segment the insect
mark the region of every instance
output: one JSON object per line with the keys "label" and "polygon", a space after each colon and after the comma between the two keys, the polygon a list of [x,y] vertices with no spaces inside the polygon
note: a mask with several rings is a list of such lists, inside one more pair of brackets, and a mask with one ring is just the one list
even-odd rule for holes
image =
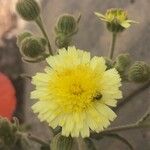
{"label": "insect", "polygon": [[102,98],[102,94],[101,93],[97,93],[93,98],[93,100],[100,100]]}

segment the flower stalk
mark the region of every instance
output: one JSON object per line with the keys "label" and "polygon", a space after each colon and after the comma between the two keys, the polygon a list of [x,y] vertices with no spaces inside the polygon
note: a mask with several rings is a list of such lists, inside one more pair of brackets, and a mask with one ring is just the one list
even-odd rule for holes
{"label": "flower stalk", "polygon": [[50,55],[54,55],[53,54],[51,46],[50,41],[44,27],[41,17],[39,16],[35,21],[38,26],[42,32],[48,43],[48,48]]}
{"label": "flower stalk", "polygon": [[118,33],[114,32],[112,34],[112,41],[109,53],[109,58],[112,59],[113,59],[115,48],[117,38],[117,34]]}
{"label": "flower stalk", "polygon": [[93,138],[97,138],[95,139],[101,138],[101,136],[107,133],[116,132],[124,131],[129,130],[137,129],[142,128],[150,128],[150,124],[141,124],[133,123],[135,124],[130,124],[116,127],[107,129],[103,131],[98,134],[96,133],[92,133],[91,136]]}
{"label": "flower stalk", "polygon": [[27,138],[28,136],[28,140],[29,139],[35,142],[40,144],[41,145],[48,146],[49,148],[49,143],[46,142],[36,136],[32,135],[33,134],[28,134]]}

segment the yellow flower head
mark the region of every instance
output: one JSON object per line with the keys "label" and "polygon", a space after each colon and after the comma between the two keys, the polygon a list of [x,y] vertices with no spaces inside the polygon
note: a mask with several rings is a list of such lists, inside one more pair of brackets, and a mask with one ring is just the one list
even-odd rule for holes
{"label": "yellow flower head", "polygon": [[88,137],[90,134],[90,130],[98,132],[109,126],[111,121],[115,120],[116,114],[108,106],[116,106],[117,100],[121,98],[122,94],[119,88],[121,85],[121,81],[120,77],[118,73],[115,69],[106,70],[105,60],[101,57],[95,57],[91,58],[89,52],[84,51],[77,49],[74,47],[68,47],[68,50],[64,49],[64,48],[59,50],[59,54],[55,56],[50,56],[47,60],[49,67],[45,68],[45,73],[37,73],[33,78],[32,83],[36,86],[36,90],[32,92],[31,97],[39,101],[35,104],[34,104],[32,108],[35,113],[39,113],[38,117],[42,121],[46,121],[51,127],[55,128],[58,126],[62,126],[62,135],[67,136],[77,137],[80,135],[83,137]]}
{"label": "yellow flower head", "polygon": [[95,12],[95,15],[101,20],[106,22],[107,23],[107,27],[109,31],[114,32],[121,32],[125,29],[129,28],[131,25],[131,23],[135,23],[137,22],[128,19],[128,17],[127,12],[122,9],[119,9],[116,8],[112,9],[106,10],[108,11],[104,14],[106,15],[103,15],[99,13]]}

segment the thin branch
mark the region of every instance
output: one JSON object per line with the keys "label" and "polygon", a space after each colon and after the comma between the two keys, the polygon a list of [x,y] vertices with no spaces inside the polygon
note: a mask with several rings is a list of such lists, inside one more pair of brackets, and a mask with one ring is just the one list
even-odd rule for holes
{"label": "thin branch", "polygon": [[112,59],[114,54],[116,41],[117,37],[117,33],[113,32],[115,33],[112,33],[112,41],[109,53],[109,58]]}
{"label": "thin branch", "polygon": [[149,81],[143,85],[139,88],[135,90],[126,97],[119,103],[118,104],[118,105],[115,109],[115,111],[118,111],[120,109],[130,101],[130,100],[144,91],[148,88],[150,87],[150,81]]}
{"label": "thin branch", "polygon": [[23,73],[24,74],[20,74],[19,77],[26,79],[32,80],[32,77],[28,75]]}
{"label": "thin branch", "polygon": [[146,128],[150,128],[150,124],[142,124],[142,125],[135,123],[136,124],[132,124],[121,126],[116,127],[107,129],[101,132],[102,133],[116,132],[124,131],[133,129]]}
{"label": "thin branch", "polygon": [[48,43],[48,48],[50,55],[53,55],[52,47],[51,46],[49,38],[46,31],[45,30],[41,17],[39,17],[36,21],[37,26],[38,25],[42,32]]}
{"label": "thin branch", "polygon": [[99,133],[91,133],[91,137],[93,138],[97,138],[96,139],[100,137],[101,138],[103,134],[114,132],[118,132],[123,131],[136,129],[143,128],[150,128],[150,124],[140,124],[134,123],[136,124],[132,124],[121,126],[116,127],[112,128],[109,128],[103,131],[98,134]]}
{"label": "thin branch", "polygon": [[145,113],[143,116],[144,117],[140,117],[142,118],[138,120],[140,121],[137,121],[137,124],[141,124],[142,123],[146,120],[147,120],[147,119],[150,115],[150,107]]}
{"label": "thin branch", "polygon": [[32,135],[33,134],[28,134],[28,138],[33,141],[42,145],[48,146],[48,148],[50,144],[44,141],[36,136]]}
{"label": "thin branch", "polygon": [[128,140],[127,140],[123,137],[117,134],[111,133],[107,134],[103,135],[106,136],[110,137],[115,138],[120,141],[127,145],[130,149],[130,150],[134,150],[133,146],[130,144]]}

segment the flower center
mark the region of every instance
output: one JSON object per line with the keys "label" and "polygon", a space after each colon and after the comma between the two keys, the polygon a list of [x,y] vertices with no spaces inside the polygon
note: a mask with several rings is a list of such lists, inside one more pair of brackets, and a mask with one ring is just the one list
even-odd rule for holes
{"label": "flower center", "polygon": [[82,94],[84,91],[80,84],[73,84],[70,88],[70,93],[74,94],[72,95],[77,95],[77,96]]}
{"label": "flower center", "polygon": [[89,67],[90,66],[79,66],[75,68],[71,69],[67,69],[62,72],[56,72],[55,78],[53,83],[55,84],[51,85],[52,89],[51,90],[54,95],[53,96],[57,102],[60,107],[66,112],[73,112],[82,111],[86,108],[90,106],[95,100],[99,100],[101,97],[101,95],[96,93],[98,92],[96,91],[100,91],[100,80],[101,80],[100,76]]}

